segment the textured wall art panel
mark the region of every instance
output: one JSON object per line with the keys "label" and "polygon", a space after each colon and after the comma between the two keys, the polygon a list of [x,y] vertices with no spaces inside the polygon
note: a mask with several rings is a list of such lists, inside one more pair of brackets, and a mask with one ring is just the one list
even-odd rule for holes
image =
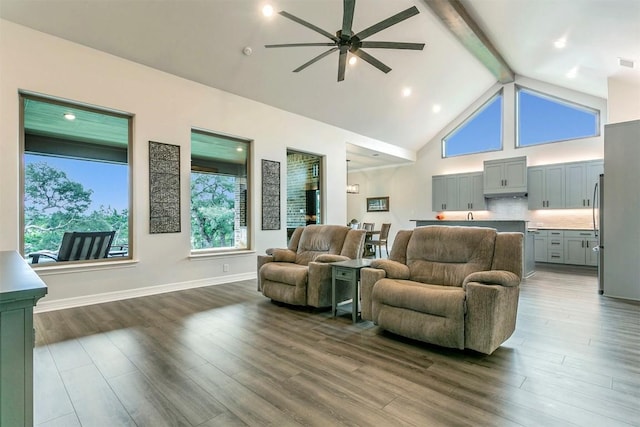
{"label": "textured wall art panel", "polygon": [[149,141],[149,168],[150,190],[149,194],[150,202],[150,233],[176,233],[181,231],[180,214],[180,146]]}
{"label": "textured wall art panel", "polygon": [[262,230],[279,230],[281,225],[280,210],[280,162],[267,160],[262,159]]}

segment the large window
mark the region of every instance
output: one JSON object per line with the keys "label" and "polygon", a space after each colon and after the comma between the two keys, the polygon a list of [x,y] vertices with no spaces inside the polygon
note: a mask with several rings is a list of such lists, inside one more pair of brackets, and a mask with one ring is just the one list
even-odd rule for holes
{"label": "large window", "polygon": [[191,130],[191,250],[214,249],[246,249],[248,245],[248,177],[247,173],[250,145],[249,141],[198,130]]}
{"label": "large window", "polygon": [[595,136],[599,135],[599,111],[524,88],[517,88],[517,146],[522,147]]}
{"label": "large window", "polygon": [[492,151],[496,151],[502,149],[502,117],[503,99],[502,90],[495,95],[442,140],[442,157],[450,157]]}
{"label": "large window", "polygon": [[[107,257],[129,257],[130,230],[129,163],[128,157],[130,142],[131,116],[28,95],[21,95],[24,149],[23,186],[22,191],[24,198],[22,217],[23,235],[23,253],[31,262],[40,264],[66,261],[60,251],[65,233],[78,232],[114,232],[110,246],[105,246]],[[71,261],[82,260],[85,255],[79,254],[79,258],[71,256]],[[96,252],[90,257],[104,257]]]}

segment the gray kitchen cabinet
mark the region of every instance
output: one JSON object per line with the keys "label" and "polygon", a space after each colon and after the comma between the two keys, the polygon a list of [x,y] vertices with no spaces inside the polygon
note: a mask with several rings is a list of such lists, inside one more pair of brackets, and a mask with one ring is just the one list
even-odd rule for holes
{"label": "gray kitchen cabinet", "polygon": [[593,208],[593,190],[594,186],[598,181],[598,177],[604,171],[602,159],[593,161],[569,163],[565,164],[565,208]]}
{"label": "gray kitchen cabinet", "polygon": [[593,231],[579,230],[565,230],[564,235],[564,261],[566,264],[583,265],[589,265],[593,266],[597,265],[597,256],[594,255],[593,249],[597,244],[597,240]]}
{"label": "gray kitchen cabinet", "polygon": [[485,196],[490,197],[498,195],[519,194],[523,194],[527,192],[527,177],[526,156],[513,158],[484,161],[484,180],[483,184]]}
{"label": "gray kitchen cabinet", "polygon": [[548,254],[547,231],[545,230],[536,230],[529,232],[534,235],[534,256],[535,262],[547,262],[548,258]]}
{"label": "gray kitchen cabinet", "polygon": [[463,174],[458,175],[458,210],[486,210],[486,205],[484,197],[483,184],[484,178],[482,172],[477,172],[473,173]]}
{"label": "gray kitchen cabinet", "polygon": [[21,256],[16,251],[0,251],[0,426],[33,426],[33,348],[34,344],[33,309],[37,301],[47,293],[47,287]]}
{"label": "gray kitchen cabinet", "polygon": [[441,211],[452,211],[483,210],[486,208],[482,186],[483,182],[483,172],[473,172],[471,173],[440,175],[432,176],[432,209],[434,212]]}
{"label": "gray kitchen cabinet", "polygon": [[458,177],[455,175],[441,175],[432,177],[432,211],[447,211],[458,210]]}
{"label": "gray kitchen cabinet", "polygon": [[528,206],[530,210],[545,209],[559,209],[565,207],[564,196],[564,164],[555,164],[553,165],[538,166],[528,168]]}
{"label": "gray kitchen cabinet", "polygon": [[562,264],[565,263],[564,254],[564,230],[547,230],[547,262],[552,263],[558,263]]}

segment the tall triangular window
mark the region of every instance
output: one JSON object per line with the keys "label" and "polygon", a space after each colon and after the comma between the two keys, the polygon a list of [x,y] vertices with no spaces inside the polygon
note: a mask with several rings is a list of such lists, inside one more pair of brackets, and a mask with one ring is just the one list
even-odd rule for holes
{"label": "tall triangular window", "polygon": [[582,138],[598,136],[600,124],[599,111],[561,99],[520,87],[517,90],[517,137],[516,146],[523,147]]}
{"label": "tall triangular window", "polygon": [[503,95],[501,90],[491,98],[477,110],[459,126],[455,129],[442,140],[442,157],[450,157],[492,151],[496,151],[502,149],[502,123]]}

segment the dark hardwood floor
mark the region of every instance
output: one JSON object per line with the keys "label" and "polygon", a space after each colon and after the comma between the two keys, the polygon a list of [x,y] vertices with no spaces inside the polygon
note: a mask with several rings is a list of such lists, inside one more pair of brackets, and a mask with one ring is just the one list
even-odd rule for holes
{"label": "dark hardwood floor", "polygon": [[328,312],[315,312],[276,305],[257,292],[254,280],[52,312],[36,314],[35,385],[35,423],[40,426],[201,426],[286,425],[439,426],[640,426],[640,304],[598,296],[595,270],[539,265],[537,274],[522,284],[516,333],[491,356],[430,346],[386,333],[369,322],[351,324],[349,315],[332,319]]}

